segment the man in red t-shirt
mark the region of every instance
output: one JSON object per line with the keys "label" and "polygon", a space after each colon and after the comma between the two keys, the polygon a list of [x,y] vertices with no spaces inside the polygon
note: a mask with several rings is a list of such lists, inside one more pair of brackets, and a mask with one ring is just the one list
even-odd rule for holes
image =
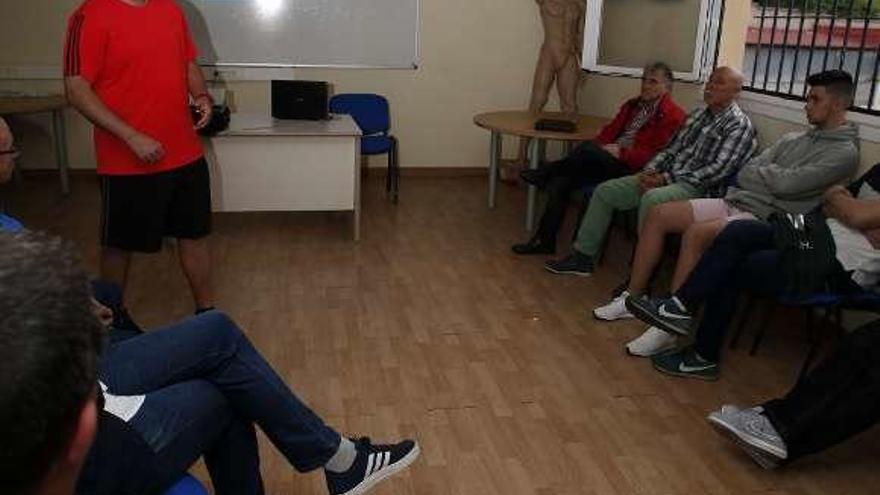
{"label": "man in red t-shirt", "polygon": [[[102,197],[101,235],[102,248],[101,277],[125,287],[132,252],[158,252],[165,236],[177,238],[181,266],[189,282],[198,312],[213,307],[210,260],[207,239],[210,232],[211,202],[208,169],[196,130],[210,122],[212,102],[199,67],[195,62],[197,52],[182,12],[173,0],[86,0],[70,17],[64,55],[65,88],[70,103],[95,125],[94,137]],[[194,127],[189,105],[191,96],[199,112],[199,119]]]}

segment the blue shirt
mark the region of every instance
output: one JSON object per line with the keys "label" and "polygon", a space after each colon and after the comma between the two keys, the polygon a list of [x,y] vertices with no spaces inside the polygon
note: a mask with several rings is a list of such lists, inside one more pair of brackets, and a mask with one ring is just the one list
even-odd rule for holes
{"label": "blue shirt", "polygon": [[13,233],[21,232],[24,228],[22,224],[16,219],[1,213],[0,214],[0,232],[4,232]]}

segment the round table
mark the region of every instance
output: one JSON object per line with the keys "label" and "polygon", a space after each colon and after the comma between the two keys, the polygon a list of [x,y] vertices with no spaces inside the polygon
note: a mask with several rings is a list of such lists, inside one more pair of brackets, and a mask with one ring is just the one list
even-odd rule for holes
{"label": "round table", "polygon": [[[576,132],[568,133],[538,130],[534,129],[535,122],[540,119],[560,119],[571,120],[566,115],[558,112],[546,112],[536,113],[523,110],[519,111],[500,111],[477,114],[474,118],[474,124],[491,131],[489,169],[489,191],[488,202],[489,208],[494,208],[503,134],[531,139],[529,150],[529,168],[536,169],[542,159],[547,141],[552,140],[569,142],[584,141],[594,138],[610,119],[585,115],[578,115]],[[530,232],[534,225],[535,204],[537,189],[529,184],[525,226]]]}

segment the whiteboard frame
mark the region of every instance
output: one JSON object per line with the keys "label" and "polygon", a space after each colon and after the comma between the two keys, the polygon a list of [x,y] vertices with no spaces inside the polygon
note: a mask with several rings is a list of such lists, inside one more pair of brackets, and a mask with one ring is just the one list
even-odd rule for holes
{"label": "whiteboard frame", "polygon": [[[338,64],[295,64],[273,63],[239,62],[225,62],[207,63],[197,62],[200,67],[222,73],[222,69],[232,69],[236,68],[257,70],[262,69],[370,69],[397,70],[418,70],[420,66],[421,44],[420,46],[421,28],[422,0],[414,0],[416,5],[414,39],[414,58],[412,62],[401,65]],[[249,71],[250,75],[257,72]]]}
{"label": "whiteboard frame", "polygon": [[[674,79],[691,82],[705,82],[714,67],[717,51],[720,25],[722,21],[723,7],[723,0],[701,0],[699,20],[695,43],[695,50],[691,72],[674,71]],[[600,64],[598,60],[599,45],[602,32],[602,14],[605,1],[614,0],[586,0],[587,2],[582,59],[582,68],[587,71],[610,75],[641,77],[644,67],[631,67]]]}

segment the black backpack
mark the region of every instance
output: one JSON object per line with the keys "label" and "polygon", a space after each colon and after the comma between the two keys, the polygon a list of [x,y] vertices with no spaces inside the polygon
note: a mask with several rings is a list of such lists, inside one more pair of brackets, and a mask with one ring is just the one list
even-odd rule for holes
{"label": "black backpack", "polygon": [[839,266],[836,259],[836,246],[822,210],[817,209],[805,214],[790,214],[778,212],[772,214],[768,219],[774,230],[774,243],[780,254],[780,264],[785,277],[785,290],[787,294],[803,296],[820,292],[835,290],[834,283]]}

